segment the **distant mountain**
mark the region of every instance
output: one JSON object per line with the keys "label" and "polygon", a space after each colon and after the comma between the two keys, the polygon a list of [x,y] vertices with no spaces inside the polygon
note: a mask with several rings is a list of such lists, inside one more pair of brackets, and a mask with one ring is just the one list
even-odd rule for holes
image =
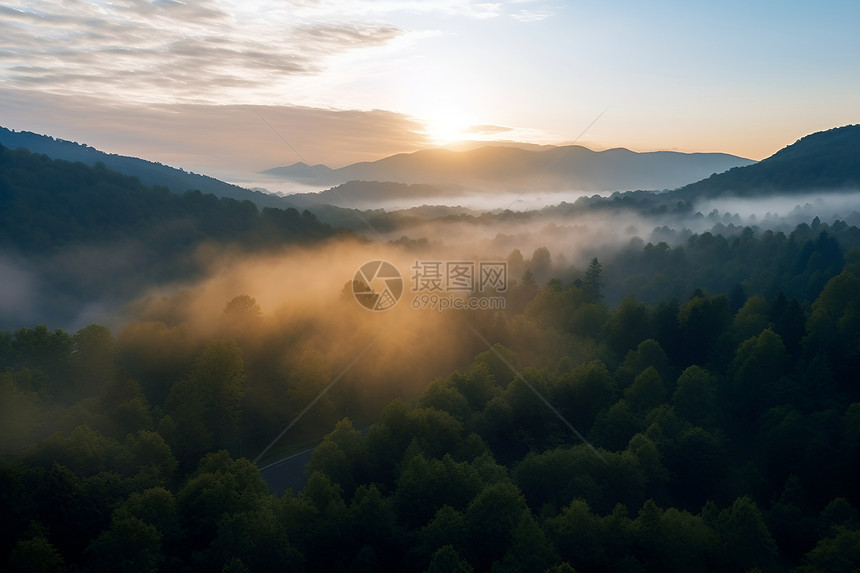
{"label": "distant mountain", "polygon": [[818,191],[860,190],[860,125],[848,125],[808,135],[754,165],[735,168],[681,188],[673,193],[683,197],[699,196],[708,197],[724,194],[742,196]]}
{"label": "distant mountain", "polygon": [[372,162],[361,162],[337,169],[331,169],[323,165],[309,166],[302,163],[267,170],[263,173],[306,183],[320,183],[336,185],[355,180],[396,182],[407,184],[455,185],[480,189],[489,188],[522,189],[527,188],[588,191],[620,191],[634,189],[672,189],[733,167],[751,165],[753,161],[735,156],[718,153],[683,153],[667,151],[640,153],[620,148],[596,152],[581,146],[553,147],[537,150],[506,146],[485,146],[467,151],[454,151],[446,149],[431,149],[396,155]]}
{"label": "distant mountain", "polygon": [[230,184],[211,177],[181,170],[158,163],[137,158],[106,153],[86,145],[25,131],[17,132],[0,127],[0,144],[9,149],[23,148],[35,153],[44,154],[51,158],[74,162],[80,162],[91,166],[102,163],[110,169],[127,175],[136,177],[144,184],[150,186],[163,186],[178,194],[194,189],[221,197],[226,197],[240,200],[250,200],[260,207],[271,207],[286,208],[292,206],[289,202],[280,197]]}
{"label": "distant mountain", "polygon": [[453,151],[468,151],[483,147],[513,147],[526,150],[539,151],[551,149],[559,146],[556,145],[545,145],[505,140],[484,141],[476,140],[461,140],[438,146],[439,148],[446,149]]}

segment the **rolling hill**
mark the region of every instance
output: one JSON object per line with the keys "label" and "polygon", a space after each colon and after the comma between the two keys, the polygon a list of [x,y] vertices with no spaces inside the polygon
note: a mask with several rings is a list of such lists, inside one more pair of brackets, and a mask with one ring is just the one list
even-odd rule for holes
{"label": "rolling hill", "polygon": [[53,159],[21,148],[10,150],[0,144],[0,328],[23,320],[83,326],[90,319],[87,312],[118,308],[151,286],[199,277],[208,263],[199,254],[204,245],[215,252],[226,246],[256,252],[289,244],[308,243],[330,237],[338,233],[309,212],[267,207],[259,209],[252,203],[192,190],[178,195],[162,187],[147,187],[138,179],[104,167]]}
{"label": "rolling hill", "polygon": [[721,195],[734,195],[744,197],[786,193],[829,191],[857,191],[860,187],[860,125],[848,125],[808,135],[754,165],[733,168],[726,172],[713,175],[701,181],[687,185],[672,194],[681,197],[711,197]]}
{"label": "rolling hill", "polygon": [[265,170],[263,174],[277,176],[305,183],[323,183],[332,186],[355,180],[440,185],[458,185],[475,188],[514,189],[530,188],[589,191],[619,191],[635,189],[671,189],[735,167],[753,164],[751,160],[720,153],[683,153],[666,151],[639,153],[620,148],[596,152],[581,146],[568,146],[537,150],[505,146],[486,146],[466,151],[454,151],[447,149],[431,149],[395,155],[372,162],[362,162],[335,169],[320,165],[311,166],[301,163]]}
{"label": "rolling hill", "polygon": [[211,177],[182,170],[158,163],[132,157],[107,153],[86,145],[25,131],[13,131],[0,126],[0,144],[9,149],[23,148],[35,153],[43,154],[53,159],[59,159],[72,162],[79,162],[92,166],[101,163],[111,170],[138,178],[146,186],[163,186],[178,194],[193,189],[199,190],[203,193],[240,200],[250,200],[260,207],[289,208],[292,204],[277,196],[236,186]]}

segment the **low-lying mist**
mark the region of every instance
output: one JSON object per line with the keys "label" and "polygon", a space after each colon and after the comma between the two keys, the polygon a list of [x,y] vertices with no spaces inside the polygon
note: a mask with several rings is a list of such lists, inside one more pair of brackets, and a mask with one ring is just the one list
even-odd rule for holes
{"label": "low-lying mist", "polygon": [[[534,273],[541,284],[556,276],[568,282],[578,278],[593,256],[607,263],[622,249],[639,248],[648,243],[683,244],[692,234],[710,232],[731,236],[749,225],[757,232],[772,230],[789,233],[801,223],[843,221],[850,225],[860,225],[860,193],[813,193],[751,198],[730,197],[674,202],[662,194],[640,192],[632,194],[594,195],[536,210],[506,210],[482,211],[442,206],[422,206],[399,211],[339,211],[333,224],[349,226],[358,237],[349,241],[327,241],[311,247],[284,246],[282,250],[259,252],[246,246],[201,245],[181,265],[195,269],[190,279],[174,266],[153,277],[140,269],[157,264],[157,253],[148,252],[145,245],[128,242],[121,244],[73,245],[37,262],[8,254],[0,256],[0,269],[4,278],[0,287],[0,328],[9,329],[43,323],[73,331],[95,321],[116,330],[127,322],[157,315],[167,322],[190,320],[202,328],[214,321],[228,299],[244,292],[255,297],[267,313],[326,310],[363,261],[386,259],[396,264],[408,284],[410,268],[416,259],[448,261],[507,260],[510,281],[520,280],[534,251],[546,247],[551,259]],[[186,306],[167,305],[168,293],[185,293]],[[540,202],[537,194],[529,193],[523,197]],[[326,219],[328,212],[320,209],[320,217]]]}
{"label": "low-lying mist", "polygon": [[[265,352],[277,357],[271,367],[282,374],[286,383],[294,366],[310,361],[318,363],[320,380],[330,381],[366,350],[367,354],[349,368],[348,378],[361,394],[380,392],[379,400],[390,400],[391,392],[411,397],[433,379],[464,365],[474,354],[484,349],[478,339],[463,340],[469,334],[457,313],[412,309],[409,271],[416,258],[404,248],[395,245],[371,244],[356,240],[335,240],[311,247],[291,247],[278,252],[254,255],[237,250],[210,251],[207,277],[188,283],[155,288],[130,303],[123,311],[119,336],[122,341],[125,332],[139,332],[143,324],[164,323],[168,328],[183,327],[190,336],[201,338],[233,338],[249,353]],[[380,312],[365,309],[356,300],[351,290],[354,274],[365,262],[383,260],[393,263],[401,273],[405,285],[402,300],[388,311]],[[231,301],[243,295],[253,298],[258,308],[250,304],[229,307]]]}
{"label": "low-lying mist", "polygon": [[[244,436],[249,455],[257,455],[273,436],[319,396],[319,400],[289,443],[309,440],[345,416],[364,424],[393,398],[413,399],[437,378],[467,367],[479,354],[489,352],[484,339],[508,346],[525,365],[553,368],[560,347],[572,358],[587,355],[585,338],[573,331],[547,332],[535,313],[558,312],[550,306],[554,295],[539,288],[557,278],[556,288],[567,289],[585,278],[585,270],[595,256],[605,265],[605,314],[628,293],[649,304],[687,299],[697,287],[724,292],[748,277],[722,271],[719,248],[742,234],[765,235],[770,229],[790,234],[797,224],[809,224],[802,241],[817,239],[815,217],[834,228],[836,218],[860,226],[860,194],[818,194],[750,200],[737,198],[696,202],[667,202],[657,193],[589,197],[534,211],[475,212],[443,207],[426,207],[390,213],[344,211],[340,216],[353,218],[352,231],[313,241],[260,245],[203,241],[160,271],[152,252],[133,242],[69,246],[36,261],[7,254],[0,258],[0,322],[5,331],[41,323],[73,332],[93,322],[109,327],[116,339],[118,353],[138,370],[128,372],[154,404],[165,404],[172,387],[211,341],[233,340],[241,350],[247,375],[243,407],[252,412]],[[506,290],[426,291],[417,282],[421,265],[472,264],[505,263]],[[355,272],[370,261],[389,261],[400,273],[403,295],[386,311],[367,310],[353,294]],[[490,300],[501,300],[501,306],[439,311],[442,301]],[[815,269],[803,269],[797,282],[780,286],[798,294],[810,290]],[[705,232],[723,235],[712,253],[690,239]],[[542,303],[528,306],[540,292]],[[333,380],[337,386],[323,392]]]}

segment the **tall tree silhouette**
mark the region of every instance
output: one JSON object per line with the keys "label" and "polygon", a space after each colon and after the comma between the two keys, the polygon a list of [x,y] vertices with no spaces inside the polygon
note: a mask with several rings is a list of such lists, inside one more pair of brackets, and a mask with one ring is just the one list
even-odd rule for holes
{"label": "tall tree silhouette", "polygon": [[603,265],[599,261],[597,257],[593,257],[585,274],[586,277],[584,289],[590,301],[595,303],[605,297],[601,291],[603,286],[603,282],[601,277],[603,269]]}

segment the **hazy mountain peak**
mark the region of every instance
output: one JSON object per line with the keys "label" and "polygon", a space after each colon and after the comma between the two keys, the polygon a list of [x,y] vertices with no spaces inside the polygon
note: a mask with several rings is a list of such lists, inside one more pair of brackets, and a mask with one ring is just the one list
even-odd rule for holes
{"label": "hazy mountain peak", "polygon": [[[637,189],[662,189],[673,188],[734,167],[752,164],[750,160],[722,153],[636,152],[623,148],[595,151],[581,145],[574,145],[525,148],[513,145],[483,145],[464,150],[433,148],[394,155],[374,161],[360,162],[337,169],[319,168],[329,186],[352,181],[383,181],[407,184],[458,185],[473,189],[523,188],[538,180],[545,189],[591,191],[595,192]],[[318,182],[308,172],[307,166],[296,164],[267,170],[262,173],[306,183]]]}

